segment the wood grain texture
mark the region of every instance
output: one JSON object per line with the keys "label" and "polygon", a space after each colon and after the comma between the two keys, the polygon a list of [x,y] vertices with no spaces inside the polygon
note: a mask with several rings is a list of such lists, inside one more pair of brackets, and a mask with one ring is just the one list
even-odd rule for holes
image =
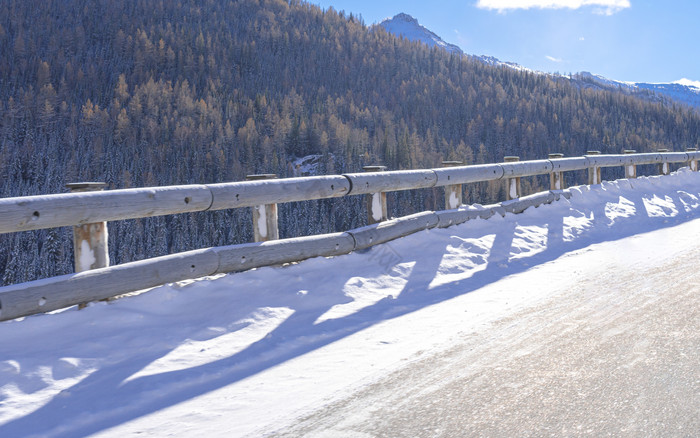
{"label": "wood grain texture", "polygon": [[219,266],[217,253],[210,249],[202,249],[87,271],[3,287],[0,288],[0,320],[8,320],[27,315],[55,310],[90,301],[94,301],[165,284],[214,274]]}
{"label": "wood grain texture", "polygon": [[663,163],[684,163],[690,161],[689,153],[685,152],[661,152],[659,154]]}
{"label": "wood grain texture", "polygon": [[621,154],[599,155],[588,155],[589,165],[592,167],[611,167],[637,165],[653,164],[662,162],[661,154],[657,153],[645,153],[641,154]]}
{"label": "wood grain texture", "polygon": [[438,223],[438,218],[435,212],[424,212],[415,214],[351,230],[347,232],[355,239],[355,250],[363,249],[415,233],[415,232],[436,227]]}
{"label": "wood grain texture", "polygon": [[0,199],[0,233],[4,233],[118,220],[207,210],[212,202],[212,194],[205,185],[190,185],[116,190],[100,192],[69,193]]}
{"label": "wood grain texture", "polygon": [[318,176],[265,180],[249,181],[215,184],[211,184],[207,186],[211,191],[213,199],[210,210],[216,210],[245,207],[260,205],[340,197],[348,194],[350,190],[350,182],[346,177],[339,175],[332,176]]}
{"label": "wood grain texture", "polygon": [[585,157],[569,157],[565,158],[550,159],[552,166],[552,170],[555,172],[573,171],[586,169],[590,167],[589,160]]}
{"label": "wood grain texture", "polygon": [[552,191],[547,191],[519,198],[515,200],[503,202],[501,205],[505,210],[507,212],[516,214],[524,211],[530,207],[537,207],[543,204],[549,204],[558,198]]}
{"label": "wood grain texture", "polygon": [[218,257],[219,265],[216,273],[225,273],[242,271],[254,268],[299,261],[314,257],[327,256],[333,256],[350,253],[354,250],[355,244],[353,238],[347,233],[335,233],[326,235],[309,236],[256,243],[218,247],[212,249]]}
{"label": "wood grain texture", "polygon": [[516,162],[505,162],[500,164],[504,171],[503,176],[505,178],[530,176],[546,174],[550,173],[552,170],[552,164],[550,160],[546,159],[547,160],[539,160]]}
{"label": "wood grain texture", "polygon": [[351,181],[352,187],[349,194],[354,195],[413,189],[434,187],[437,181],[437,176],[435,170],[408,170],[406,171],[373,172],[345,174],[343,175]]}
{"label": "wood grain texture", "polygon": [[479,218],[483,219],[487,219],[493,216],[497,212],[492,208],[485,207],[475,208],[471,206],[437,212],[438,220],[437,228],[445,228]]}
{"label": "wood grain texture", "polygon": [[433,170],[437,176],[437,181],[435,186],[443,186],[455,184],[461,184],[488,181],[500,179],[503,177],[503,168],[497,164],[486,164],[482,165],[478,165],[462,166],[443,168]]}

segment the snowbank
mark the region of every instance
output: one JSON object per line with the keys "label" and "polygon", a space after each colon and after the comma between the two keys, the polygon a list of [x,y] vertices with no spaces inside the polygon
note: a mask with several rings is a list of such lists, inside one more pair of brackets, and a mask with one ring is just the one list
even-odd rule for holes
{"label": "snowbank", "polygon": [[[269,268],[163,286],[144,294],[106,303],[94,303],[81,312],[74,309],[0,323],[0,436],[125,436],[138,433],[189,435],[196,432],[214,436],[238,436],[272,429],[303,414],[309,406],[318,406],[397,367],[420,352],[448,342],[453,328],[444,322],[459,323],[467,314],[445,313],[443,304],[466,294],[476,297],[468,312],[470,325],[503,312],[505,302],[471,292],[592,245],[672,226],[700,218],[700,174],[682,170],[667,177],[652,177],[571,188],[571,197],[517,214],[474,220],[446,229],[433,229],[349,255],[329,259],[319,258],[284,267]],[[508,306],[517,306],[539,298],[537,287],[506,292]]]}

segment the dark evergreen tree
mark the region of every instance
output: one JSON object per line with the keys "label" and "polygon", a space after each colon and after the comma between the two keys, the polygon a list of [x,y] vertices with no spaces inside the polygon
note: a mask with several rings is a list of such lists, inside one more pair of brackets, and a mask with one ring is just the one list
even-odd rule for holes
{"label": "dark evergreen tree", "polygon": [[[568,79],[486,65],[469,57],[458,56],[392,36],[377,26],[367,27],[360,19],[295,0],[65,0],[59,1],[7,0],[0,2],[0,160],[0,197],[65,192],[64,183],[85,180],[107,181],[109,189],[242,180],[250,173],[276,173],[281,177],[294,176],[293,160],[309,153],[323,156],[318,173],[360,172],[363,165],[383,164],[392,169],[438,167],[446,159],[477,163],[500,161],[504,155],[519,155],[523,160],[543,158],[552,151],[576,156],[594,148],[606,154],[632,148],[641,152],[664,148],[675,150],[698,146],[700,116],[692,109],[619,93],[573,86]],[[239,243],[251,240],[250,211],[238,211],[110,223],[110,259],[116,263],[209,245]],[[0,235],[0,266],[6,283],[72,271],[69,229],[62,231]],[[365,224],[361,197],[287,205],[280,209],[280,231],[286,236],[341,230]],[[392,195],[393,216],[439,205],[434,190]],[[484,183],[467,188],[469,202],[490,203],[502,196],[501,184]],[[543,183],[535,178],[526,185],[532,190],[543,189]]]}

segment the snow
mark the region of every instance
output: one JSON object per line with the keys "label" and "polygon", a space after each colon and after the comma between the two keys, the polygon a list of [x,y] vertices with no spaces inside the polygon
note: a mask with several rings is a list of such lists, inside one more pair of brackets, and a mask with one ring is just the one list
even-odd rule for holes
{"label": "snow", "polygon": [[79,262],[80,268],[80,272],[85,271],[90,269],[92,265],[96,262],[96,258],[94,252],[90,247],[88,240],[81,240],[81,252]]}
{"label": "snow", "polygon": [[517,180],[515,179],[510,179],[509,190],[509,195],[511,199],[515,199],[518,198],[517,184]]}
{"label": "snow", "polygon": [[683,79],[669,83],[656,83],[628,82],[609,79],[599,75],[595,75],[588,72],[580,72],[572,77],[572,81],[580,83],[580,79],[586,82],[592,82],[604,88],[615,90],[621,90],[637,94],[651,91],[660,96],[666,96],[676,101],[684,103],[691,106],[700,107],[700,82],[687,79]]}
{"label": "snow", "polygon": [[381,221],[382,217],[383,210],[382,206],[381,193],[373,193],[372,196],[372,201],[371,206],[372,212],[372,217],[375,222]]}
{"label": "snow", "polygon": [[690,88],[694,88],[698,90],[693,90],[694,92],[699,93],[700,93],[700,81],[695,81],[685,78],[680,79],[680,80],[672,82],[674,84],[679,84]]}
{"label": "snow", "polygon": [[451,190],[449,196],[449,204],[450,208],[458,208],[459,206],[459,200],[457,196],[457,192],[453,190]]}
{"label": "snow", "polygon": [[[293,175],[296,177],[305,176],[315,176],[321,174],[321,163],[324,157],[322,154],[312,154],[314,155],[309,155],[299,158],[294,159],[291,163],[293,171]],[[333,154],[329,154],[331,159],[334,159]]]}
{"label": "snow", "polygon": [[[629,262],[693,245],[700,228],[700,173],[681,170],[668,176],[641,178],[570,188],[571,198],[527,210],[521,214],[479,219],[445,229],[429,230],[346,256],[313,259],[300,263],[166,285],[138,295],[92,304],[80,312],[76,308],[0,323],[0,436],[96,436],[107,437],[150,436],[265,436],[431,353],[446,349],[457,336],[487,330],[490,324],[548,297],[548,285],[579,281],[590,264],[603,271],[607,259],[617,257],[622,244],[635,250]],[[644,247],[637,236],[645,234]]]}
{"label": "snow", "polygon": [[386,31],[397,36],[402,36],[411,41],[419,41],[431,47],[439,47],[449,52],[461,55],[464,52],[456,45],[447,43],[434,33],[418,23],[416,19],[409,15],[401,12],[392,18],[388,18],[382,21],[379,25],[383,27]]}
{"label": "snow", "polygon": [[257,228],[259,233],[262,238],[266,238],[268,234],[267,226],[266,207],[265,205],[260,205],[255,207],[258,215],[257,224]]}

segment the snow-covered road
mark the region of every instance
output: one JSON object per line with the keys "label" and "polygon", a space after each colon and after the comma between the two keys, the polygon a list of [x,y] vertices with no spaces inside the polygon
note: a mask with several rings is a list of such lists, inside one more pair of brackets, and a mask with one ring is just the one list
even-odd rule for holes
{"label": "snow-covered road", "polygon": [[[681,226],[590,247],[486,287],[490,291],[544,288],[546,297],[515,311],[506,312],[479,329],[456,324],[450,348],[425,352],[412,362],[327,406],[320,408],[278,434],[284,436],[324,437],[547,436],[695,436],[700,430],[700,316],[700,249],[687,238],[700,235],[698,220]],[[468,312],[470,296],[452,299],[449,305]]]}
{"label": "snow-covered road", "polygon": [[318,258],[282,268],[268,268],[161,287],[137,296],[0,324],[0,437],[151,436],[259,436],[281,434],[323,436],[590,435],[693,435],[698,429],[700,374],[699,304],[696,285],[697,237],[700,233],[700,174],[680,170],[677,174],[572,189],[572,199],[526,210],[523,214],[473,221],[446,229],[433,229],[363,251],[330,259]]}

